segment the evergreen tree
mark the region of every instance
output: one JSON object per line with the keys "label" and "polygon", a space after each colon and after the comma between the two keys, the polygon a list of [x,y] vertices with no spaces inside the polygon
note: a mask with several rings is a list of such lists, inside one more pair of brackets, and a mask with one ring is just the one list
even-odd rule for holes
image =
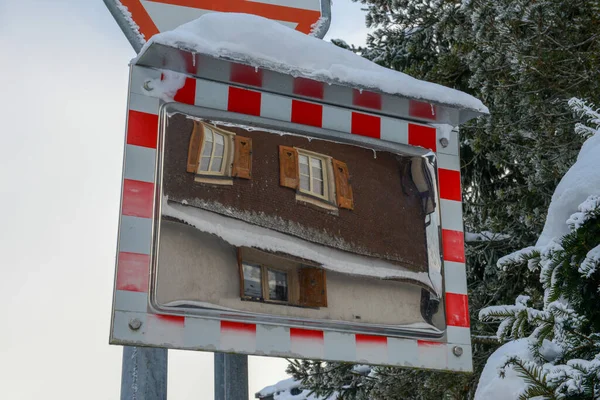
{"label": "evergreen tree", "polygon": [[[544,292],[542,301],[536,301],[525,295],[518,296],[513,306],[489,306],[480,312],[480,319],[499,322],[497,335],[502,341],[528,337],[532,358],[526,358],[508,354],[501,371],[502,376],[509,365],[522,376],[526,383],[518,399],[600,399],[600,296],[600,160],[600,113],[580,101],[572,101],[573,107],[587,117],[596,127],[578,126],[578,130],[581,134],[593,136],[585,143],[577,164],[584,166],[575,172],[569,171],[561,184],[574,193],[580,192],[590,195],[566,222],[571,232],[561,237],[555,237],[547,243],[542,239],[534,246],[523,249],[500,259],[497,265],[504,270],[527,269],[536,272]],[[588,181],[583,184],[579,183],[582,171]],[[579,187],[568,187],[571,181]],[[566,207],[568,203],[553,207]],[[551,207],[550,212],[558,212]]]}
{"label": "evergreen tree", "polygon": [[600,399],[600,311],[597,306],[600,300],[600,272],[600,196],[594,195],[589,197],[579,208],[580,221],[571,233],[552,243],[541,251],[537,249],[528,249],[499,264],[504,268],[530,267],[540,272],[540,279],[545,290],[544,302],[540,308],[530,305],[530,296],[518,296],[513,306],[493,306],[482,310],[479,317],[485,320],[499,322],[498,337],[503,340],[529,337],[533,360],[526,359],[516,356],[509,356],[500,372],[502,376],[507,366],[511,366],[524,377],[526,384],[519,399]]}
{"label": "evergreen tree", "polygon": [[466,242],[475,375],[465,375],[391,368],[377,368],[365,374],[350,365],[332,363],[302,362],[290,364],[289,371],[320,395],[340,390],[344,398],[365,399],[408,399],[473,398],[478,378],[488,356],[498,345],[492,323],[477,320],[476,315],[482,307],[509,302],[523,292],[539,305],[542,297],[536,274],[527,268],[513,268],[509,272],[496,269],[495,265],[500,256],[533,244],[544,225],[544,215],[555,187],[575,158],[583,140],[571,130],[576,119],[566,103],[572,97],[584,98],[600,104],[600,2],[579,0],[462,0],[361,0],[367,7],[367,25],[375,30],[368,38],[366,48],[353,48],[342,42],[336,44],[351,49],[384,66],[407,73],[415,77],[453,87],[478,97],[490,108],[491,116],[475,120],[461,128],[461,149],[465,223],[465,231],[476,232],[490,231],[503,233],[494,240]]}

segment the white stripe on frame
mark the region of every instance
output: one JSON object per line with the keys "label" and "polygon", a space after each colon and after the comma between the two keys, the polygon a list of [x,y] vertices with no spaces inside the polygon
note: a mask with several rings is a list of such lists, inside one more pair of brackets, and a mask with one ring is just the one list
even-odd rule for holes
{"label": "white stripe on frame", "polygon": [[115,310],[124,311],[139,312],[143,313],[147,312],[148,304],[148,298],[147,293],[141,292],[137,292],[117,290],[115,294]]}
{"label": "white stripe on frame", "polygon": [[228,110],[228,102],[229,86],[224,84],[209,81],[205,80],[197,79],[196,84],[195,105],[220,110]]}
{"label": "white stripe on frame", "polygon": [[440,199],[440,208],[442,219],[441,221],[443,229],[463,232],[463,226],[462,202],[451,200],[444,199]]}
{"label": "white stripe on frame", "polygon": [[453,262],[449,261],[444,261],[445,288],[447,292],[451,293],[462,294],[467,295],[466,267],[464,263]]}
{"label": "white stripe on frame", "polygon": [[126,145],[125,150],[125,156],[124,179],[130,179],[145,182],[154,183],[155,179],[156,150],[152,148],[148,148],[140,146],[130,145]]}
{"label": "white stripe on frame", "polygon": [[449,346],[458,345],[471,345],[471,341],[470,328],[453,326],[447,326],[447,341]]}
{"label": "white stripe on frame", "polygon": [[152,243],[152,219],[121,215],[121,224],[119,230],[119,251],[140,254],[150,254]]}

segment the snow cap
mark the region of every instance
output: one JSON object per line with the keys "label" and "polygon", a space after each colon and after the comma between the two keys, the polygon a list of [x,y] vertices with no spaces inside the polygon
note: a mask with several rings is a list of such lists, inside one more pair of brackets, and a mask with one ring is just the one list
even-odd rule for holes
{"label": "snow cap", "polygon": [[385,68],[354,53],[330,43],[294,30],[274,21],[256,15],[233,13],[208,13],[193,21],[182,25],[172,31],[163,32],[152,37],[140,51],[138,58],[154,43],[238,62],[294,76],[371,90],[429,102],[443,104],[484,114],[489,112],[480,100],[463,92],[436,84],[416,79],[400,72]]}
{"label": "snow cap", "polygon": [[500,347],[489,357],[481,374],[476,392],[474,398],[476,400],[517,400],[522,391],[526,386],[524,379],[510,366],[505,369],[505,377],[503,378],[498,375],[499,370],[504,364],[509,356],[516,356],[526,361],[533,361],[533,356],[529,348],[529,338],[524,338],[508,342]]}
{"label": "snow cap", "polygon": [[[255,394],[255,397],[261,399],[269,397],[278,400],[335,400],[339,397],[336,391],[330,397],[322,397],[314,394],[308,389],[301,388],[301,382],[293,378],[289,378],[278,382],[274,385],[265,387],[262,390]],[[293,389],[297,389],[297,393],[293,393]]]}
{"label": "snow cap", "polygon": [[600,156],[600,132],[597,131],[594,136],[587,139],[582,148],[575,163],[562,178],[555,190],[549,208],[544,228],[536,244],[537,247],[547,246],[553,238],[559,238],[570,232],[569,227],[566,222],[573,213],[577,212],[579,206],[591,195],[600,195]]}

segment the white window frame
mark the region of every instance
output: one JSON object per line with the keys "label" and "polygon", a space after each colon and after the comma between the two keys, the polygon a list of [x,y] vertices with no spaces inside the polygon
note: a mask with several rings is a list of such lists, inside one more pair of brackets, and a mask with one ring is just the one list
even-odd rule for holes
{"label": "white window frame", "polygon": [[[302,149],[296,148],[298,155],[298,177],[299,175],[298,189],[301,193],[321,199],[327,202],[331,202],[330,183],[331,185],[330,179],[331,161],[331,157],[322,154],[316,153]],[[312,172],[311,159],[316,159],[321,162],[323,182],[323,195],[317,193],[312,190],[313,186],[313,177]],[[301,176],[303,175],[300,171],[300,156],[304,156],[308,158],[309,175],[309,184],[310,190],[303,189],[301,183]]]}
{"label": "white window frame", "polygon": [[[198,166],[196,174],[200,176],[223,176],[227,177],[231,176],[231,166],[233,154],[233,140],[235,133],[224,130],[207,123],[201,122],[203,126],[203,134],[199,157]],[[215,134],[223,136],[224,148],[221,169],[218,171],[211,171],[211,166],[214,159],[215,144],[214,136]],[[209,164],[208,171],[201,170],[203,154],[206,143],[207,134],[207,130],[211,130],[213,134],[213,144]]]}

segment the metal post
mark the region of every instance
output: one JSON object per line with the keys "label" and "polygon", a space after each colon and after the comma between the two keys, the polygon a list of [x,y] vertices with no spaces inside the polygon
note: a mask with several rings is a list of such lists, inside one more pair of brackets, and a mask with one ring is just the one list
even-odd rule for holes
{"label": "metal post", "polygon": [[140,347],[134,347],[124,346],[123,351],[122,379],[121,386],[121,400],[167,400],[167,374],[168,354],[167,349]]}
{"label": "metal post", "polygon": [[219,353],[214,353],[214,362],[215,400],[248,400],[248,356],[246,355]]}

